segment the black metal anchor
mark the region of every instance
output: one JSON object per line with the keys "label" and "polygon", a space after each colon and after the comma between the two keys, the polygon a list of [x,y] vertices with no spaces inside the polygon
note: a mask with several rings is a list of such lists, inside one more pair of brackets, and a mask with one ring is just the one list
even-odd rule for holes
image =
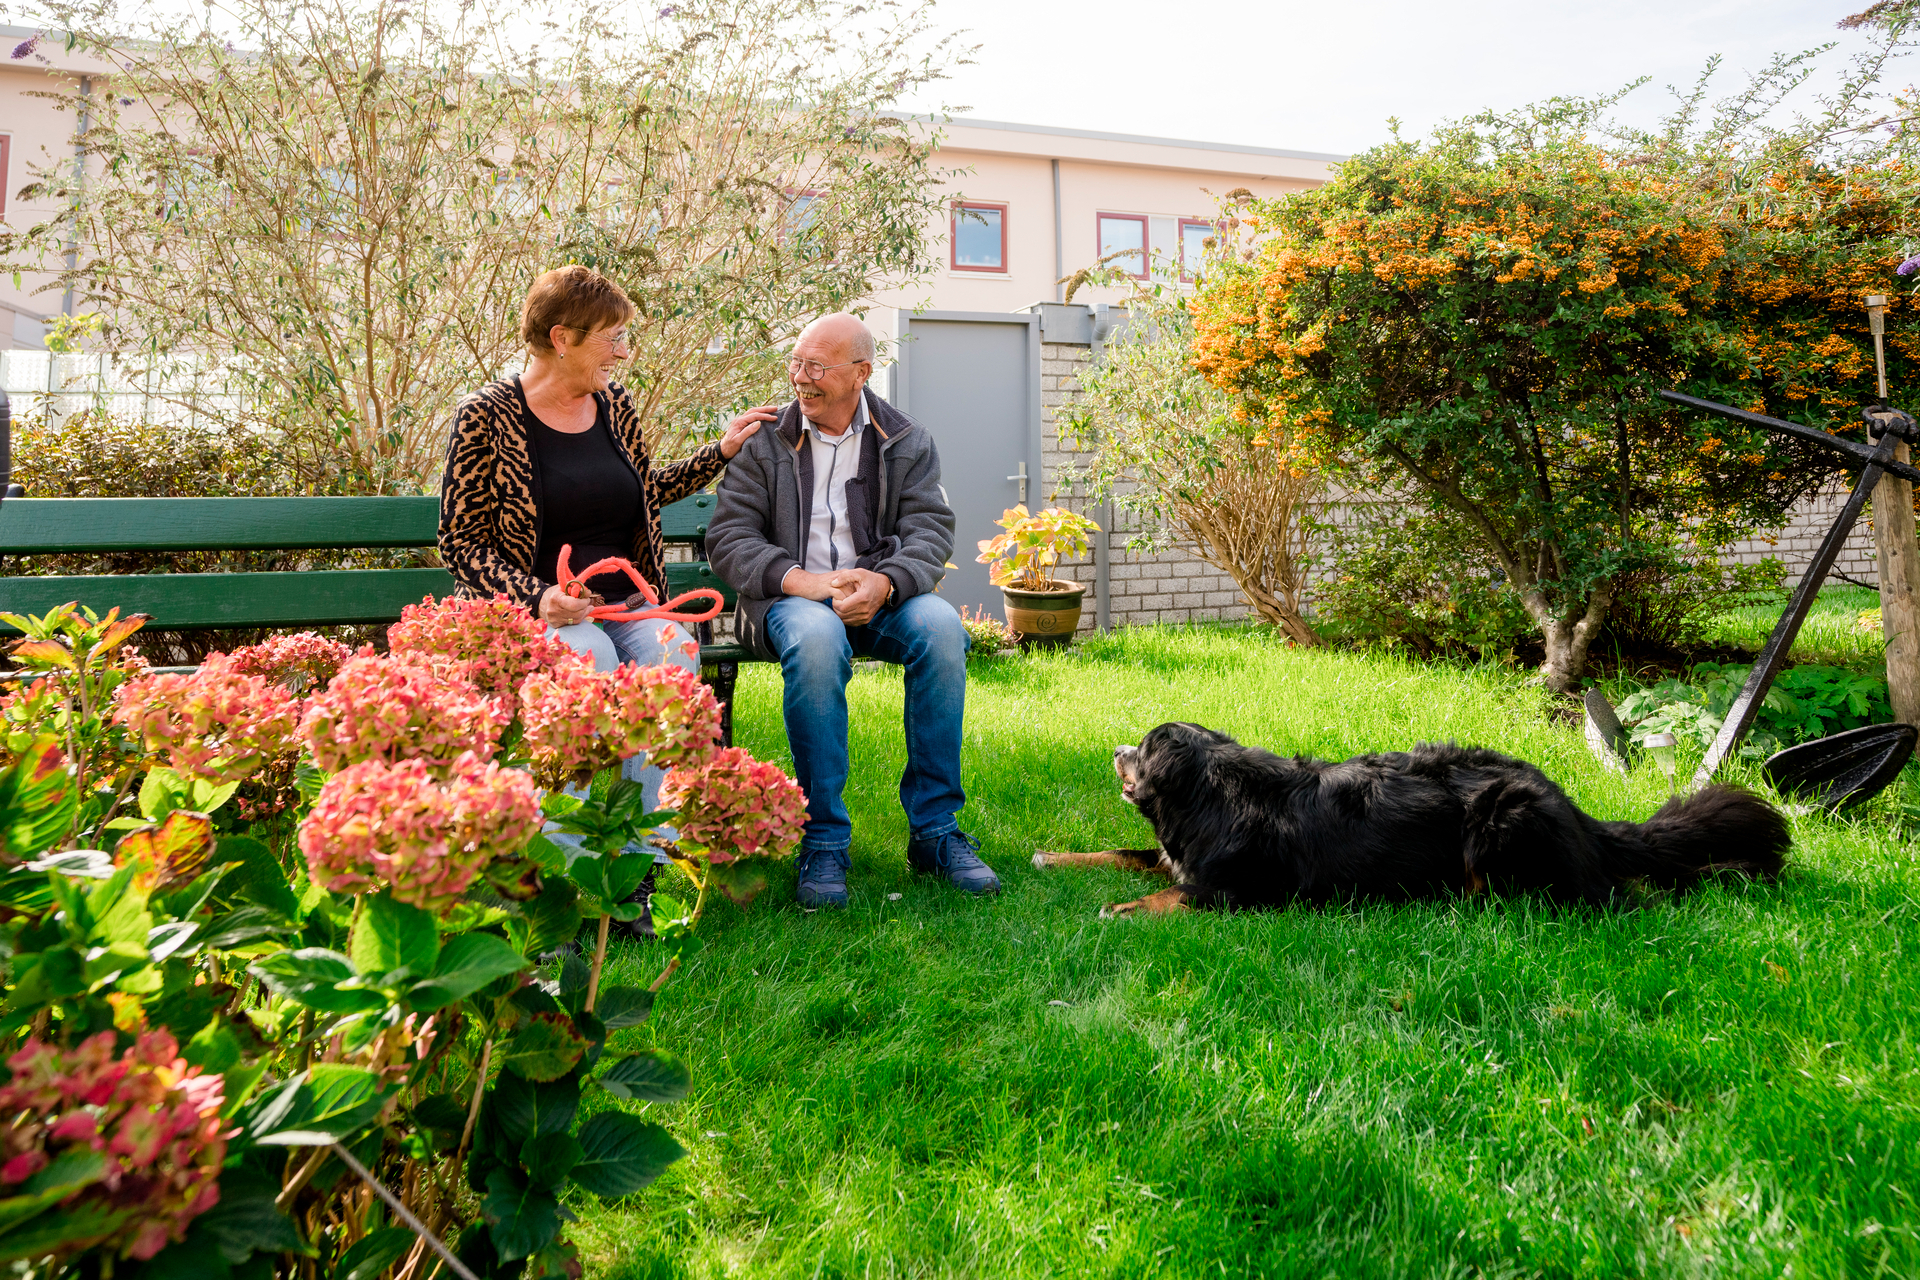
{"label": "black metal anchor", "polygon": [[[1842,439],[1812,428],[1667,390],[1657,393],[1665,400],[1821,446],[1841,455],[1841,466],[1859,466],[1860,473],[1846,502],[1810,562],[1692,781],[1696,787],[1705,785],[1752,724],[1779,667],[1783,664],[1820,588],[1883,473],[1920,484],[1920,470],[1894,457],[1898,443],[1920,441],[1920,429],[1911,415],[1879,405],[1862,409],[1873,446]],[[1781,752],[1767,762],[1766,773],[1780,788],[1811,792],[1830,807],[1863,800],[1891,781],[1911,754],[1919,732],[1907,725],[1890,725],[1850,731]]]}

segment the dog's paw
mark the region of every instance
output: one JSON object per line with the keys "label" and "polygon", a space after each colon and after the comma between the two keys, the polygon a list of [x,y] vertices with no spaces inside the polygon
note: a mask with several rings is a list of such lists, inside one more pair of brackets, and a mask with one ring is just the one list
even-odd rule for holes
{"label": "dog's paw", "polygon": [[1114,903],[1104,905],[1100,910],[1099,914],[1100,918],[1122,918],[1132,914],[1139,908],[1139,902]]}
{"label": "dog's paw", "polygon": [[1037,869],[1045,869],[1049,864],[1051,855],[1046,851],[1036,851],[1032,856],[1032,865]]}

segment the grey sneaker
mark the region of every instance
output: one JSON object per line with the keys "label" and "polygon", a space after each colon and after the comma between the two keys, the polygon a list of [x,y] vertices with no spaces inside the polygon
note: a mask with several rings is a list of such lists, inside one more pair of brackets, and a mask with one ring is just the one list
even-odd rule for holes
{"label": "grey sneaker", "polygon": [[908,847],[908,861],[913,870],[925,874],[941,874],[962,889],[975,894],[999,893],[1001,885],[995,872],[977,856],[979,842],[961,831],[955,830],[936,837],[911,840]]}
{"label": "grey sneaker", "polygon": [[804,908],[828,907],[845,908],[848,903],[847,873],[850,863],[849,852],[844,849],[803,849],[797,857],[798,881],[795,897]]}

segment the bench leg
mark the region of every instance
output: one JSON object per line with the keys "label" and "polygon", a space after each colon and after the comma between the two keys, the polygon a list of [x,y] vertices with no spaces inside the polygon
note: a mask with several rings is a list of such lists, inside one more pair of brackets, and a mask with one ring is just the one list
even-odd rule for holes
{"label": "bench leg", "polygon": [[737,661],[723,661],[708,664],[702,668],[702,679],[711,687],[720,706],[722,745],[731,747],[733,743],[733,705],[738,665]]}

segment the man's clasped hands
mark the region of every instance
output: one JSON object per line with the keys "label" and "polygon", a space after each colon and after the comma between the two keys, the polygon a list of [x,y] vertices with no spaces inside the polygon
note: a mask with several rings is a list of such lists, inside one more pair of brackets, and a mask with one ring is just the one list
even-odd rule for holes
{"label": "man's clasped hands", "polygon": [[846,626],[858,626],[867,624],[886,603],[893,589],[891,580],[885,573],[857,568],[836,570],[828,573],[812,573],[797,567],[788,572],[782,583],[784,593],[830,604]]}

